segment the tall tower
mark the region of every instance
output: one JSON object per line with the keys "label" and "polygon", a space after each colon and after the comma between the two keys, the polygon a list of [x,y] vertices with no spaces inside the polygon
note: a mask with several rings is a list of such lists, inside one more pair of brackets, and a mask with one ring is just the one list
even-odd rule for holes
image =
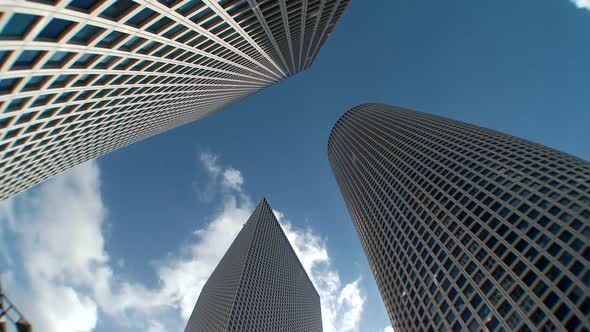
{"label": "tall tower", "polygon": [[351,0],[149,0],[73,0],[51,1],[21,0],[0,2],[0,201],[77,164],[215,112],[282,79],[308,68],[314,60]]}
{"label": "tall tower", "polygon": [[499,132],[435,116],[380,104],[366,104],[355,107],[340,118],[331,133],[328,145],[329,160],[374,275],[395,331],[504,331],[588,331],[590,327],[590,164],[567,154]]}
{"label": "tall tower", "polygon": [[184,332],[211,331],[288,331],[314,332],[322,330],[321,308],[319,296],[290,244],[267,201],[263,199],[248,220],[204,286],[186,327]]}

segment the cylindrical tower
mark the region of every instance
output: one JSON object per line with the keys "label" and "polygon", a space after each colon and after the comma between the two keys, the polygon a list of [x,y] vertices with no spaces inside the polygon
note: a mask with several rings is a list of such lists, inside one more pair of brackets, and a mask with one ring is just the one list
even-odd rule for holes
{"label": "cylindrical tower", "polygon": [[132,0],[0,1],[0,202],[74,166],[128,145],[217,112],[238,101],[311,66],[349,4],[351,0],[279,0],[259,1],[237,0],[188,0],[144,1]]}
{"label": "cylindrical tower", "polygon": [[436,116],[380,104],[364,104],[354,108],[339,119],[331,133],[328,146],[329,160],[376,280],[395,331],[504,331],[590,331],[590,163],[541,145],[495,131]]}

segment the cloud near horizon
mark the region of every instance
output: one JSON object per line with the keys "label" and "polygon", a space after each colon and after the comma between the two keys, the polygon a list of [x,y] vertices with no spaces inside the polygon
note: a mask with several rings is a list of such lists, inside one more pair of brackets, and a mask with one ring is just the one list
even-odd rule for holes
{"label": "cloud near horizon", "polygon": [[[255,207],[249,195],[243,189],[244,179],[240,171],[231,167],[221,167],[215,154],[202,153],[199,157],[201,167],[206,171],[210,184],[205,190],[219,192],[219,210],[203,228],[194,231],[195,240],[155,265],[155,272],[159,280],[158,287],[149,288],[136,281],[125,280],[116,273],[119,264],[111,260],[105,249],[105,232],[107,228],[108,210],[102,199],[100,188],[100,171],[96,161],[87,162],[47,181],[38,187],[0,204],[0,235],[6,237],[9,232],[16,240],[16,248],[10,248],[17,256],[12,260],[21,262],[18,267],[12,262],[2,276],[8,289],[34,326],[37,331],[56,332],[93,331],[102,316],[117,322],[122,330],[141,330],[153,332],[181,330],[190,315],[203,285]],[[359,279],[343,285],[338,273],[331,265],[326,240],[309,228],[301,229],[294,226],[280,212],[274,211],[303,265],[321,296],[324,331],[358,331],[365,300]]]}

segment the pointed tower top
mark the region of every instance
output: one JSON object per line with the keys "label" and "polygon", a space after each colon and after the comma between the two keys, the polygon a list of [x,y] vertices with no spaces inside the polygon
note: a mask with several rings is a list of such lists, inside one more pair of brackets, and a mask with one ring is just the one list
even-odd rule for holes
{"label": "pointed tower top", "polygon": [[203,287],[184,332],[208,331],[215,330],[223,331],[232,330],[237,326],[243,331],[259,331],[271,329],[278,331],[288,330],[306,332],[322,332],[321,304],[319,295],[266,199],[262,199],[223,257]]}
{"label": "pointed tower top", "polygon": [[258,207],[264,207],[272,210],[268,201],[266,198],[267,197],[263,197],[258,205]]}

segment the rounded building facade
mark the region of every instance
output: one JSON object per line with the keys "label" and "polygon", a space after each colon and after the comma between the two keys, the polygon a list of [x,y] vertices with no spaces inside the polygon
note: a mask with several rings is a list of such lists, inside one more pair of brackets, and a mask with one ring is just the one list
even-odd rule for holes
{"label": "rounded building facade", "polygon": [[68,0],[58,1],[20,0],[16,1],[0,1],[0,200],[5,199],[71,167],[109,152],[221,110],[231,104],[311,66],[351,0],[269,0],[259,1],[237,0]]}
{"label": "rounded building facade", "polygon": [[590,331],[590,163],[547,147],[495,131],[435,116],[380,104],[364,104],[354,108],[339,119],[331,133],[328,146],[329,160],[372,270],[395,331]]}

